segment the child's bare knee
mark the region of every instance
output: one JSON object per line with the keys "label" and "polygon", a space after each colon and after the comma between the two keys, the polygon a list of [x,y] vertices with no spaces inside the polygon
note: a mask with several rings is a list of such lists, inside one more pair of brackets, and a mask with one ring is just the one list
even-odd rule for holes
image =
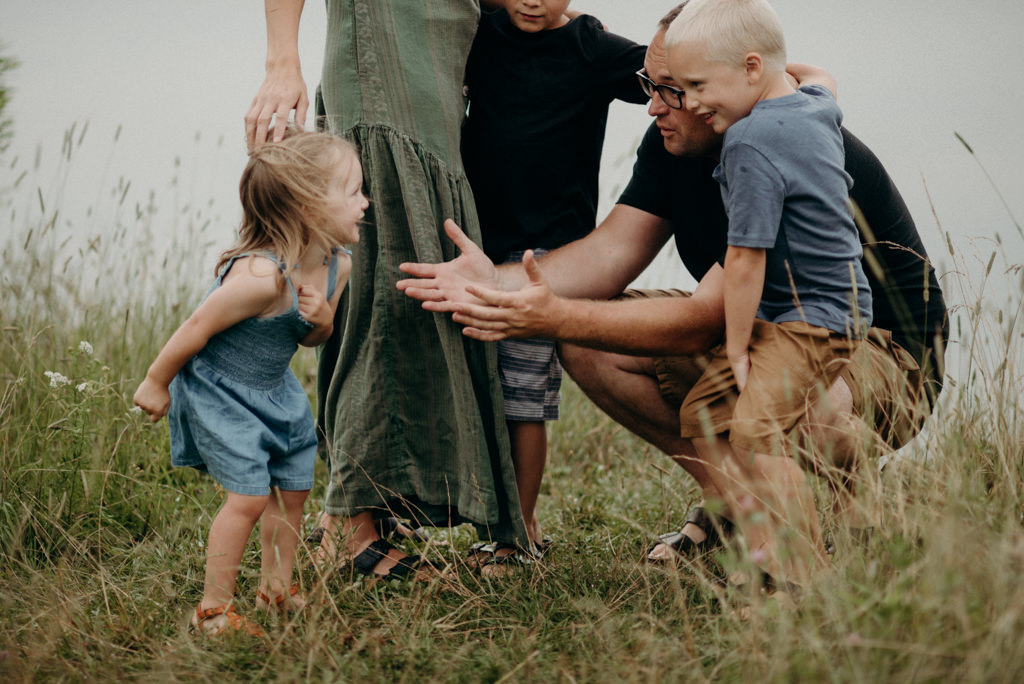
{"label": "child's bare knee", "polygon": [[269,495],[256,496],[229,493],[224,508],[234,514],[256,521],[262,515],[268,504],[269,500]]}

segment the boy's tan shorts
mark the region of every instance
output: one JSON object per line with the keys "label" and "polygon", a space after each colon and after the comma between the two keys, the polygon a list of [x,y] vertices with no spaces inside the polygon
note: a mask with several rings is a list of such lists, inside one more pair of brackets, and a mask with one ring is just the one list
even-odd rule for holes
{"label": "boy's tan shorts", "polygon": [[[859,344],[851,357],[845,362],[839,374],[847,384],[853,397],[853,413],[873,427],[882,440],[893,449],[899,448],[917,435],[931,411],[923,386],[923,377],[917,361],[902,347],[892,340],[891,332],[873,327],[864,341]],[[688,356],[654,357],[653,363],[661,395],[669,405],[678,409],[712,362],[718,349],[706,353]],[[623,298],[674,296],[690,296],[689,292],[678,290],[630,290],[622,294]],[[796,424],[802,423],[802,414]]]}
{"label": "boy's tan shorts", "polygon": [[685,438],[711,437],[728,433],[731,444],[760,453],[786,453],[785,437],[807,413],[811,406],[823,397],[847,364],[859,343],[829,330],[798,321],[777,324],[755,319],[750,344],[751,371],[743,393],[738,390],[724,345],[717,347],[707,369],[685,398],[680,409],[681,436]]}
{"label": "boy's tan shorts", "polygon": [[919,433],[932,408],[924,388],[925,378],[917,361],[909,352],[893,340],[891,331],[871,327],[866,339],[861,343],[840,375],[845,381],[853,396],[853,413],[866,422],[891,449],[899,449]]}
{"label": "boy's tan shorts", "polygon": [[[661,395],[670,406],[678,409],[691,388],[697,383],[713,356],[712,350],[703,354],[657,357],[652,357],[655,372]],[[616,299],[636,299],[666,297],[690,297],[692,292],[676,289],[627,289]]]}

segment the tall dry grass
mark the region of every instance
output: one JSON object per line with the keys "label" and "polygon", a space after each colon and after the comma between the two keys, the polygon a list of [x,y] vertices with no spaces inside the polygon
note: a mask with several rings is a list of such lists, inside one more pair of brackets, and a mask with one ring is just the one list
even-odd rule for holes
{"label": "tall dry grass", "polygon": [[[465,567],[462,557],[473,536],[467,529],[439,530],[423,552],[453,572],[432,584],[370,587],[343,574],[324,579],[305,569],[301,581],[312,598],[310,609],[290,624],[270,624],[269,642],[196,640],[184,627],[201,592],[205,532],[221,498],[211,480],[169,467],[166,427],[152,427],[131,411],[130,396],[156,350],[196,301],[211,263],[209,207],[163,209],[132,201],[128,180],[113,180],[105,216],[62,218],[60,182],[42,189],[29,168],[0,197],[12,226],[0,258],[0,677],[6,680],[134,680],[499,681],[1021,681],[1024,677],[1023,422],[1018,391],[1023,385],[1020,266],[999,261],[966,252],[950,237],[951,272],[942,281],[954,308],[952,355],[959,365],[926,432],[905,451],[864,475],[882,517],[866,548],[828,518],[825,489],[817,490],[828,533],[836,548],[830,574],[805,594],[796,612],[768,603],[743,616],[744,598],[718,585],[711,566],[656,567],[641,562],[651,537],[677,525],[699,496],[690,481],[664,457],[603,417],[570,383],[566,388],[562,419],[551,431],[551,455],[540,508],[548,532],[558,541],[546,561],[503,581],[489,581]],[[252,544],[239,580],[241,609],[251,608],[258,564]],[[1015,284],[1008,295],[992,297],[987,284],[996,275]],[[65,142],[66,163],[71,164],[83,131],[72,131]],[[308,508],[313,515],[325,476],[320,469]],[[301,378],[313,363],[306,355],[298,359]]]}

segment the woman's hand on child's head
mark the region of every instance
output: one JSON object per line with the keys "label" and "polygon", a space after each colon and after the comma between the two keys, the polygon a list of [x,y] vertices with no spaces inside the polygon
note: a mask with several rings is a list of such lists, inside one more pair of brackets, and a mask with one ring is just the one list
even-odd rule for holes
{"label": "woman's hand on child's head", "polygon": [[157,422],[168,413],[170,402],[170,395],[167,387],[151,380],[147,377],[140,385],[133,397],[134,404],[142,409],[150,418],[151,422]]}
{"label": "woman's hand on child's head", "polygon": [[301,69],[297,60],[284,60],[273,69],[268,70],[265,80],[253,100],[245,116],[245,126],[247,146],[250,151],[268,141],[280,142],[283,138],[288,122],[290,111],[295,111],[294,124],[300,129],[304,128],[307,109],[309,104],[305,82],[302,78]]}
{"label": "woman's hand on child's head", "polygon": [[323,294],[316,288],[306,284],[298,285],[298,309],[301,316],[308,322],[318,328],[333,326],[333,312]]}

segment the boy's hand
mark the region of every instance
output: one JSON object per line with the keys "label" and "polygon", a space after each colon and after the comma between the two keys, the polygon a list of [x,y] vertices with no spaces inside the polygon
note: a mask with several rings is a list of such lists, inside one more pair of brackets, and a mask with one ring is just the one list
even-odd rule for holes
{"label": "boy's hand", "polygon": [[748,353],[742,353],[734,358],[731,354],[729,357],[730,363],[739,391],[742,392],[746,385],[749,377],[751,365]]}
{"label": "boy's hand", "polygon": [[138,406],[149,416],[151,421],[155,423],[167,414],[170,404],[170,395],[167,387],[146,377],[136,391],[133,398],[134,404]]}
{"label": "boy's hand", "polygon": [[316,328],[324,328],[333,325],[333,313],[326,299],[318,289],[309,285],[298,285],[298,309],[301,316]]}
{"label": "boy's hand", "polygon": [[399,266],[400,271],[415,277],[398,281],[397,287],[408,296],[423,302],[423,309],[434,312],[449,313],[454,311],[459,303],[484,303],[466,289],[471,286],[494,289],[498,289],[497,274],[493,263],[484,253],[450,218],[445,221],[444,227],[449,237],[460,250],[461,255],[452,261],[437,264],[415,263],[404,263]]}

